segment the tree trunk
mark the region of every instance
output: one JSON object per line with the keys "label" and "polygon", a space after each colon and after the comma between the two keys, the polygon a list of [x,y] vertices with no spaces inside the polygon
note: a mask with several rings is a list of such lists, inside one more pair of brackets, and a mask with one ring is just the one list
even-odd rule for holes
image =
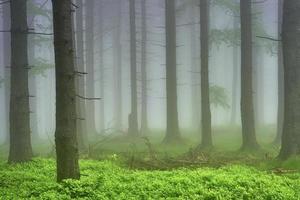
{"label": "tree trunk", "polygon": [[104,80],[105,74],[104,65],[104,41],[103,36],[104,38],[104,32],[103,28],[104,24],[103,17],[104,17],[103,12],[103,7],[104,5],[102,0],[100,0],[100,4],[99,11],[100,15],[99,24],[99,32],[101,36],[100,37],[100,41],[99,45],[100,45],[99,51],[100,63],[99,62],[100,70],[100,97],[102,98],[100,102],[100,131],[101,129],[100,133],[103,133],[105,130],[105,117],[104,98]]}
{"label": "tree trunk", "polygon": [[115,78],[114,83],[114,93],[115,91],[114,98],[114,116],[115,124],[114,126],[116,130],[118,130],[122,129],[122,115],[123,117],[122,108],[122,59],[122,55],[121,34],[121,15],[122,11],[121,7],[122,3],[122,0],[117,0],[116,3],[117,12],[116,16],[115,20],[116,20],[114,32],[114,38],[113,43],[114,49],[113,47],[114,53],[114,74]]}
{"label": "tree trunk", "polygon": [[[29,93],[31,97],[30,100],[30,109],[31,113],[30,118],[30,123],[31,133],[32,140],[38,140],[39,138],[38,127],[37,110],[37,85],[36,74],[31,74],[29,77]],[[35,35],[34,34],[30,35],[29,34],[28,42],[29,40],[28,47],[28,58],[29,66],[34,67],[38,67],[36,66],[35,65],[35,39]],[[27,21],[32,23],[30,29],[36,30],[35,29],[35,20],[34,22],[35,14],[33,13],[29,13],[29,17]],[[36,3],[34,0],[32,3]]]}
{"label": "tree trunk", "polygon": [[[281,141],[282,132],[283,128],[284,105],[284,71],[283,62],[282,43],[280,42],[278,42],[278,104],[277,123],[277,132],[276,137],[274,141],[275,144],[279,144]],[[281,38],[282,16],[283,2],[283,0],[278,0],[278,38]]]}
{"label": "tree trunk", "polygon": [[31,159],[32,155],[31,139],[30,132],[30,115],[29,100],[28,77],[28,72],[29,68],[28,63],[28,54],[27,33],[28,29],[27,24],[27,2],[23,0],[11,0],[10,4],[11,4],[11,74],[11,86],[10,109],[10,145],[9,156],[8,160],[10,163],[21,162],[27,161]]}
{"label": "tree trunk", "polygon": [[54,36],[56,81],[56,125],[55,138],[57,162],[57,181],[60,181],[71,178],[75,179],[79,179],[80,175],[79,171],[78,158],[77,136],[76,131],[76,102],[74,57],[71,16],[72,12],[71,4],[69,0],[52,0],[53,10]]}
{"label": "tree trunk", "polygon": [[201,49],[201,117],[202,125],[201,123],[202,131],[202,138],[201,147],[204,148],[208,148],[212,146],[211,120],[210,100],[209,91],[209,5],[208,0],[200,0],[200,23],[201,31],[200,35]]}
{"label": "tree trunk", "polygon": [[282,138],[282,144],[279,156],[281,159],[285,159],[289,157],[294,154],[300,154],[300,78],[299,80],[300,74],[299,68],[300,64],[300,57],[299,59],[300,51],[299,47],[300,45],[300,37],[299,33],[300,25],[300,1],[296,0],[286,0],[283,4],[283,12],[282,35],[283,63],[284,63],[284,118]]}
{"label": "tree trunk", "polygon": [[165,15],[166,37],[166,95],[167,117],[167,126],[166,135],[164,139],[164,143],[169,143],[180,140],[181,137],[180,134],[178,118],[177,97],[177,80],[176,45],[176,27],[175,4],[175,0],[165,0]]}
{"label": "tree trunk", "polygon": [[[196,24],[194,24],[189,26],[190,28],[189,32],[190,32],[190,56],[191,84],[191,101],[192,121],[193,125],[196,125],[196,127],[192,127],[200,131],[199,128],[202,127],[198,124],[201,120],[201,116],[200,99],[200,90],[201,92],[200,86],[199,73],[196,72],[199,71],[199,68],[197,60],[198,55],[197,48],[197,44],[198,38],[197,39],[198,34],[196,28]],[[189,8],[189,19],[191,23],[195,23],[195,7],[198,3],[200,1],[196,0],[192,0],[190,5]],[[198,16],[197,19],[198,21]]]}
{"label": "tree trunk", "polygon": [[[77,6],[75,19],[76,23],[76,52],[77,56],[76,63],[76,70],[79,72],[86,72],[85,66],[84,63],[84,48],[83,31],[84,33],[83,26],[83,4],[82,0],[77,0],[76,3]],[[77,125],[76,129],[78,141],[78,145],[80,150],[83,151],[87,148],[87,135],[86,114],[86,101],[83,99],[76,101],[77,115]],[[76,77],[76,90],[78,94],[82,96],[86,96],[85,88],[85,84],[86,76],[84,75],[79,75],[79,73]]]}
{"label": "tree trunk", "polygon": [[[94,98],[95,94],[95,80],[94,73],[95,75],[94,57],[94,0],[86,0],[85,3],[86,6],[85,15],[86,22],[85,31],[86,53],[85,56],[87,76],[86,83],[86,91],[87,97],[92,98]],[[95,102],[93,101],[87,101],[86,104],[87,105],[86,116],[88,133],[94,136],[96,132],[95,117]]]}
{"label": "tree trunk", "polygon": [[253,82],[254,90],[255,90],[253,95],[254,103],[255,123],[257,127],[258,127],[264,124],[264,63],[263,65],[264,58],[264,54],[263,47],[259,46],[259,44],[257,44],[254,48],[255,55],[254,58],[254,65]]}
{"label": "tree trunk", "polygon": [[136,53],[136,34],[135,13],[135,0],[129,0],[130,12],[130,61],[131,69],[130,67],[131,75],[131,112],[129,115],[129,135],[132,136],[137,136],[138,134],[138,128],[137,107],[137,74]]}
{"label": "tree trunk", "polygon": [[[10,130],[9,126],[9,111],[10,105],[9,107],[10,101],[10,70],[11,50],[11,35],[8,33],[3,33],[3,50],[4,48],[3,55],[3,60],[5,75],[4,73],[5,83],[4,87],[5,91],[5,123],[6,127],[5,132],[5,143],[9,143],[9,134]],[[2,5],[3,9],[3,30],[10,30],[10,4],[4,4],[6,5]]]}
{"label": "tree trunk", "polygon": [[148,129],[148,107],[147,109],[148,104],[148,100],[147,96],[148,92],[147,93],[148,88],[147,75],[147,23],[146,18],[147,20],[146,0],[142,0],[141,12],[142,18],[141,48],[141,79],[142,89],[141,108],[141,131],[144,136],[147,133]]}
{"label": "tree trunk", "polygon": [[255,128],[254,115],[253,100],[253,88],[252,79],[253,75],[252,73],[253,69],[252,62],[252,28],[251,21],[252,23],[251,16],[251,0],[244,0],[240,2],[241,20],[241,114],[243,143],[242,146],[242,150],[254,150],[259,146],[256,139]]}

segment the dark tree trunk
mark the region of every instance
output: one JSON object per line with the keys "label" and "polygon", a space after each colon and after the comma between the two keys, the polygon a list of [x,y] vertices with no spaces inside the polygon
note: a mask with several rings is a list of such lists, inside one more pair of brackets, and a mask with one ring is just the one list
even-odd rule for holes
{"label": "dark tree trunk", "polygon": [[176,27],[175,4],[175,0],[165,0],[165,15],[166,37],[166,90],[167,122],[167,126],[166,135],[164,139],[164,143],[169,143],[180,140],[181,137],[180,134],[178,118],[177,97],[177,82],[176,49]]}
{"label": "dark tree trunk", "polygon": [[259,146],[256,139],[255,128],[254,115],[253,100],[253,88],[252,79],[253,75],[252,73],[253,69],[252,62],[252,28],[251,21],[252,23],[251,16],[251,0],[240,0],[241,22],[241,114],[243,143],[242,146],[242,150],[254,150]]}
{"label": "dark tree trunk", "polygon": [[[76,71],[84,73],[86,71],[84,63],[84,46],[83,31],[84,33],[83,26],[83,4],[82,0],[77,0],[76,3],[77,6],[75,19],[76,23],[76,31],[75,29],[76,35],[76,53],[77,55],[75,61],[76,59]],[[86,149],[87,145],[87,136],[86,113],[86,101],[83,99],[81,99],[76,101],[77,115],[77,125],[76,129],[78,141],[78,145],[80,150],[83,151]],[[86,76],[84,75],[79,75],[79,73],[76,77],[76,90],[78,94],[82,96],[86,96],[85,88],[85,84]]]}
{"label": "dark tree trunk", "polygon": [[71,178],[75,179],[79,179],[80,175],[79,171],[78,158],[77,136],[76,131],[76,102],[74,57],[72,29],[72,16],[71,18],[72,10],[70,0],[52,0],[53,10],[54,34],[55,59],[56,81],[56,125],[55,138],[57,162],[57,181],[60,181]]}
{"label": "dark tree trunk", "polygon": [[136,24],[135,15],[135,0],[129,0],[130,14],[130,61],[131,69],[130,67],[131,75],[131,112],[129,115],[129,135],[132,136],[137,136],[138,134],[138,128],[137,99],[137,74],[136,53]]}
{"label": "dark tree trunk", "polygon": [[113,43],[114,49],[114,74],[115,78],[114,83],[114,93],[115,91],[114,98],[114,118],[115,122],[114,126],[116,130],[118,130],[122,129],[122,118],[123,114],[122,109],[122,61],[122,55],[121,34],[121,17],[122,9],[121,11],[122,0],[117,0],[116,3],[116,16],[115,20],[116,20],[114,32],[114,38]]}
{"label": "dark tree trunk", "polygon": [[[87,74],[86,81],[86,91],[87,97],[92,98],[96,97],[95,96],[95,80],[94,73],[95,75],[94,56],[94,0],[89,0],[85,1],[86,8],[85,17],[86,21],[85,32],[86,54],[85,53],[86,70]],[[94,136],[96,132],[95,117],[95,102],[93,101],[87,101],[86,120],[88,133]]]}
{"label": "dark tree trunk", "polygon": [[[11,53],[11,35],[8,33],[3,33],[3,50],[4,48],[3,54],[4,74],[5,83],[4,87],[5,91],[5,123],[6,127],[5,132],[5,143],[9,143],[9,111],[10,105],[9,107],[10,101],[10,70],[9,65],[10,67]],[[10,4],[5,4],[7,5],[2,5],[3,9],[3,30],[10,30]]]}
{"label": "dark tree trunk", "polygon": [[209,91],[209,4],[208,0],[200,0],[200,23],[201,31],[200,35],[201,49],[201,117],[202,125],[201,123],[202,131],[202,138],[201,147],[204,148],[208,148],[212,146],[211,120],[210,100]]}
{"label": "dark tree trunk", "polygon": [[11,74],[11,85],[10,108],[10,145],[9,156],[8,161],[11,163],[29,161],[32,157],[32,152],[30,130],[30,115],[29,100],[28,77],[28,72],[29,68],[28,63],[28,54],[27,33],[28,29],[27,24],[27,2],[23,0],[11,0],[10,4],[11,4]]}
{"label": "dark tree trunk", "polygon": [[[238,92],[238,88],[237,86],[239,85],[238,82],[239,62],[238,58],[239,56],[239,52],[238,48],[240,47],[234,45],[232,48],[233,48],[233,52],[232,50],[233,55],[232,60],[233,58],[233,70],[232,89],[232,99],[231,112],[231,116],[230,121],[232,125],[235,125],[237,121],[237,115],[238,97],[237,99]],[[239,28],[239,23],[240,23],[237,16],[234,16],[234,23],[233,28],[235,32],[236,33]],[[235,38],[237,38],[239,37],[237,33],[236,35],[235,33]]]}
{"label": "dark tree trunk", "polygon": [[141,111],[141,130],[142,134],[146,134],[148,130],[148,110],[147,108],[148,104],[148,100],[147,96],[148,92],[147,93],[148,88],[147,79],[147,23],[146,18],[147,20],[146,0],[142,0],[141,12],[142,18],[142,22],[141,51],[141,82],[142,86]]}
{"label": "dark tree trunk", "polygon": [[[277,132],[276,137],[274,141],[275,144],[279,144],[281,141],[282,132],[283,128],[284,105],[284,71],[283,62],[282,43],[280,42],[278,42],[278,104],[277,123]],[[283,2],[283,0],[278,0],[278,38],[281,38],[282,16]]]}
{"label": "dark tree trunk", "polygon": [[300,42],[300,37],[299,33],[300,25],[300,1],[296,0],[286,0],[283,4],[283,11],[282,34],[282,46],[283,52],[284,74],[284,118],[282,138],[282,144],[279,156],[281,159],[285,159],[289,157],[294,154],[300,154],[300,78],[300,72],[299,68],[300,64],[300,48],[299,50]]}

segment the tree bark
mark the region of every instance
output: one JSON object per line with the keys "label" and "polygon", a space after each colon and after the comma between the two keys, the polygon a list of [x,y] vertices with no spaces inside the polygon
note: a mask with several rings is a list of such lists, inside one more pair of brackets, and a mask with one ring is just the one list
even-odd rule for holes
{"label": "tree bark", "polygon": [[15,163],[29,161],[32,157],[32,153],[30,127],[30,115],[29,100],[28,77],[28,72],[29,68],[28,63],[28,52],[27,33],[28,29],[27,24],[27,2],[22,0],[10,0],[11,7],[10,11],[11,15],[11,84],[10,107],[10,142],[9,157],[8,159],[9,163]]}
{"label": "tree bark", "polygon": [[[95,75],[94,56],[94,0],[86,0],[85,3],[86,6],[85,11],[85,17],[86,21],[85,32],[86,52],[85,56],[86,66],[87,75],[86,84],[86,93],[88,98],[94,98],[95,96],[95,80],[94,73]],[[86,104],[87,108],[86,113],[86,120],[88,132],[91,136],[94,136],[96,132],[95,117],[95,102],[93,101],[87,101]]]}
{"label": "tree bark", "polygon": [[76,104],[75,73],[72,28],[72,19],[71,15],[72,13],[71,2],[68,0],[52,0],[53,12],[54,34],[55,65],[56,75],[56,125],[55,138],[57,162],[57,181],[59,182],[65,179],[79,179],[80,175],[79,171],[78,158],[77,136],[76,131]]}
{"label": "tree bark", "polygon": [[[278,42],[278,89],[278,103],[277,122],[277,130],[276,137],[274,141],[275,144],[279,144],[281,141],[283,126],[284,106],[284,73],[283,60],[282,43],[280,42]],[[278,0],[278,38],[281,38],[282,26],[282,14],[283,4],[283,0]]]}
{"label": "tree bark", "polygon": [[241,110],[242,132],[243,139],[242,150],[254,150],[259,146],[256,139],[255,128],[254,115],[253,100],[253,83],[252,79],[253,75],[252,73],[253,69],[252,62],[252,26],[251,21],[252,23],[251,16],[251,0],[244,0],[240,2],[241,20]]}
{"label": "tree bark", "polygon": [[166,37],[166,90],[167,122],[167,126],[166,135],[164,139],[164,143],[169,143],[178,141],[181,137],[180,134],[178,118],[177,97],[177,78],[176,47],[176,27],[175,4],[175,0],[165,0],[165,15]]}
{"label": "tree bark", "polygon": [[131,112],[129,115],[129,135],[132,136],[137,136],[138,134],[138,124],[137,103],[137,74],[136,53],[136,34],[135,5],[135,0],[129,0],[130,14],[130,60],[131,88]]}
{"label": "tree bark", "polygon": [[209,4],[208,0],[200,0],[200,23],[201,31],[200,35],[201,51],[201,117],[202,125],[201,123],[202,131],[202,138],[201,147],[203,148],[207,148],[212,147],[212,143],[211,122],[210,97],[209,92]]}
{"label": "tree bark", "polygon": [[147,93],[148,88],[147,75],[147,23],[146,18],[147,20],[146,0],[142,0],[141,11],[142,19],[141,48],[141,80],[142,88],[141,107],[141,130],[142,134],[146,134],[148,130],[148,100],[147,96],[148,92]]}
{"label": "tree bark", "polygon": [[[82,0],[76,0],[76,4],[78,7],[75,14],[76,28],[75,33],[76,31],[76,52],[77,56],[76,63],[76,71],[85,73],[86,71],[84,63],[84,42],[83,31],[84,33],[83,26],[83,4]],[[78,141],[78,145],[80,150],[83,151],[87,148],[87,135],[86,112],[86,101],[83,99],[76,101],[77,115],[77,125],[76,129]],[[85,86],[86,76],[87,75],[81,75],[77,74],[76,79],[76,90],[78,94],[82,96],[86,96]]]}
{"label": "tree bark", "polygon": [[282,35],[282,48],[283,52],[284,74],[284,118],[282,138],[282,144],[279,156],[282,159],[286,159],[292,155],[300,153],[300,78],[299,80],[300,74],[299,68],[300,64],[300,48],[299,50],[300,42],[300,37],[299,33],[300,25],[300,1],[296,0],[286,0],[283,4],[283,12]]}

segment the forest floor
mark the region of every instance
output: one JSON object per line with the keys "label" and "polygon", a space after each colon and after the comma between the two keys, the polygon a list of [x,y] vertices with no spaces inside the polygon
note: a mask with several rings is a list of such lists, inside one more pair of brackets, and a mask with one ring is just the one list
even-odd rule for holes
{"label": "forest floor", "polygon": [[[203,152],[195,154],[192,150],[198,143],[195,135],[186,133],[186,137],[181,144],[165,146],[160,143],[161,137],[145,137],[130,139],[121,136],[113,137],[101,137],[89,147],[88,151],[83,154],[80,161],[81,181],[69,180],[59,184],[55,181],[55,160],[53,156],[53,151],[49,152],[49,145],[36,145],[35,152],[40,152],[35,159],[28,163],[13,165],[8,165],[3,158],[0,158],[0,199],[125,199],[218,199],[222,200],[233,199],[267,199],[274,200],[278,199],[287,200],[300,199],[300,157],[295,157],[283,162],[276,160],[275,156],[278,152],[278,146],[269,144],[273,140],[272,128],[261,129],[259,140],[262,148],[255,152],[239,152],[240,140],[239,131],[230,129],[230,133],[223,133],[224,128],[214,129],[214,141],[215,147],[213,151]],[[0,151],[2,155],[7,147],[1,146]]]}

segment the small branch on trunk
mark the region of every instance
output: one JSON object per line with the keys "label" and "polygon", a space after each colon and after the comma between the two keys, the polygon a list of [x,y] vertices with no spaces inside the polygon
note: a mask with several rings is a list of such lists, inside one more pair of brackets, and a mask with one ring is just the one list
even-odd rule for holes
{"label": "small branch on trunk", "polygon": [[80,95],[77,95],[75,96],[81,99],[88,100],[101,100],[101,98],[92,98],[84,97]]}

